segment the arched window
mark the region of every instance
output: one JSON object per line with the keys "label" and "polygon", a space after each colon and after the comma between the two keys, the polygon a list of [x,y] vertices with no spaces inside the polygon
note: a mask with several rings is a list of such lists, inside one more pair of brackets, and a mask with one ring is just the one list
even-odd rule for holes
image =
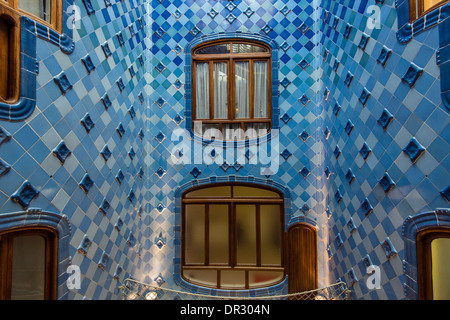
{"label": "arched window", "polygon": [[417,263],[418,273],[419,295],[419,299],[426,300],[450,300],[450,294],[450,229],[438,228],[431,228],[418,233],[417,238]]}
{"label": "arched window", "polygon": [[26,228],[18,230],[8,231],[0,234],[0,300],[47,300],[56,298],[57,262],[57,235],[55,231],[45,228]]}
{"label": "arched window", "polygon": [[285,278],[284,257],[284,207],[282,195],[274,189],[257,187],[244,184],[214,184],[188,190],[182,194],[181,227],[181,275],[184,280],[192,284],[213,288],[226,289],[250,289],[266,287],[282,282]]}
{"label": "arched window", "polygon": [[203,43],[192,49],[192,127],[195,133],[207,138],[214,137],[221,140],[239,140],[261,136],[268,133],[272,127],[272,51],[270,46],[262,42],[243,39],[222,39]]}

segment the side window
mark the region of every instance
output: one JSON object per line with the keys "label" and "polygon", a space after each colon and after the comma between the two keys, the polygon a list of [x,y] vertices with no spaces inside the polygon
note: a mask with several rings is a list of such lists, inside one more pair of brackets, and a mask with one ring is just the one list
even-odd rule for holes
{"label": "side window", "polygon": [[440,6],[444,5],[444,4],[449,2],[449,0],[409,0],[410,8],[410,21],[412,22],[421,17]]}
{"label": "side window", "polygon": [[261,136],[269,132],[272,127],[271,59],[272,55],[270,47],[263,43],[239,39],[227,39],[202,44],[192,49],[192,125],[194,132],[207,138],[216,137],[218,132],[223,140],[239,140]]}
{"label": "side window", "polygon": [[55,233],[45,229],[30,229],[0,234],[0,300],[48,300],[56,298],[56,271],[57,267],[56,244],[57,242]]}
{"label": "side window", "polygon": [[450,271],[449,267],[450,261],[450,230],[446,229],[434,229],[420,232],[417,237],[417,254],[418,272],[419,298],[426,300],[450,300]]}

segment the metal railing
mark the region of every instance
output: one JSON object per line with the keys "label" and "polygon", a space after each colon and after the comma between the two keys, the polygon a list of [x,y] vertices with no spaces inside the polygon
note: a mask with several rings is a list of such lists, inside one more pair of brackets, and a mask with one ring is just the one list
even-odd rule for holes
{"label": "metal railing", "polygon": [[276,295],[254,296],[239,296],[209,295],[176,290],[152,285],[143,283],[133,279],[125,279],[123,283],[119,288],[121,292],[123,300],[348,300],[350,292],[344,282],[339,282],[323,288],[297,293]]}

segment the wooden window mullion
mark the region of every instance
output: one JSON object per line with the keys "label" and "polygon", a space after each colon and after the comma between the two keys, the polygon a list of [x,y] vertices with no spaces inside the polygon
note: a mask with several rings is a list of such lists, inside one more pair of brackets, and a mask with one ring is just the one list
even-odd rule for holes
{"label": "wooden window mullion", "polygon": [[214,119],[214,61],[210,61],[209,64],[209,86],[210,90],[209,99],[209,119]]}
{"label": "wooden window mullion", "polygon": [[209,204],[205,204],[205,213],[204,211],[205,217],[205,242],[204,251],[205,249],[204,256],[204,263],[207,267],[209,264]]}
{"label": "wooden window mullion", "polygon": [[256,264],[259,268],[261,265],[261,230],[260,226],[261,222],[260,215],[260,205],[258,204],[256,204],[256,249],[257,253],[256,258]]}

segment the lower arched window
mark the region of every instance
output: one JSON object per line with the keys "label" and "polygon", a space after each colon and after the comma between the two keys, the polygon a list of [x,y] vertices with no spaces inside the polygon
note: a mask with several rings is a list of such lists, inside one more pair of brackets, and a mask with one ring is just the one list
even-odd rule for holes
{"label": "lower arched window", "polygon": [[418,273],[419,299],[428,300],[450,300],[450,294],[450,229],[438,228],[432,228],[421,231],[417,236],[417,263]]}
{"label": "lower arched window", "polygon": [[57,260],[57,236],[55,232],[46,228],[34,228],[17,230],[0,233],[0,300],[47,300],[56,298]]}
{"label": "lower arched window", "polygon": [[228,184],[218,185],[204,186],[186,191],[182,197],[182,237],[181,274],[183,279],[192,284],[213,288],[226,289],[250,289],[266,287],[279,283],[285,279],[284,256],[283,252],[284,242],[284,216],[283,197],[279,192],[272,189],[240,184]]}

